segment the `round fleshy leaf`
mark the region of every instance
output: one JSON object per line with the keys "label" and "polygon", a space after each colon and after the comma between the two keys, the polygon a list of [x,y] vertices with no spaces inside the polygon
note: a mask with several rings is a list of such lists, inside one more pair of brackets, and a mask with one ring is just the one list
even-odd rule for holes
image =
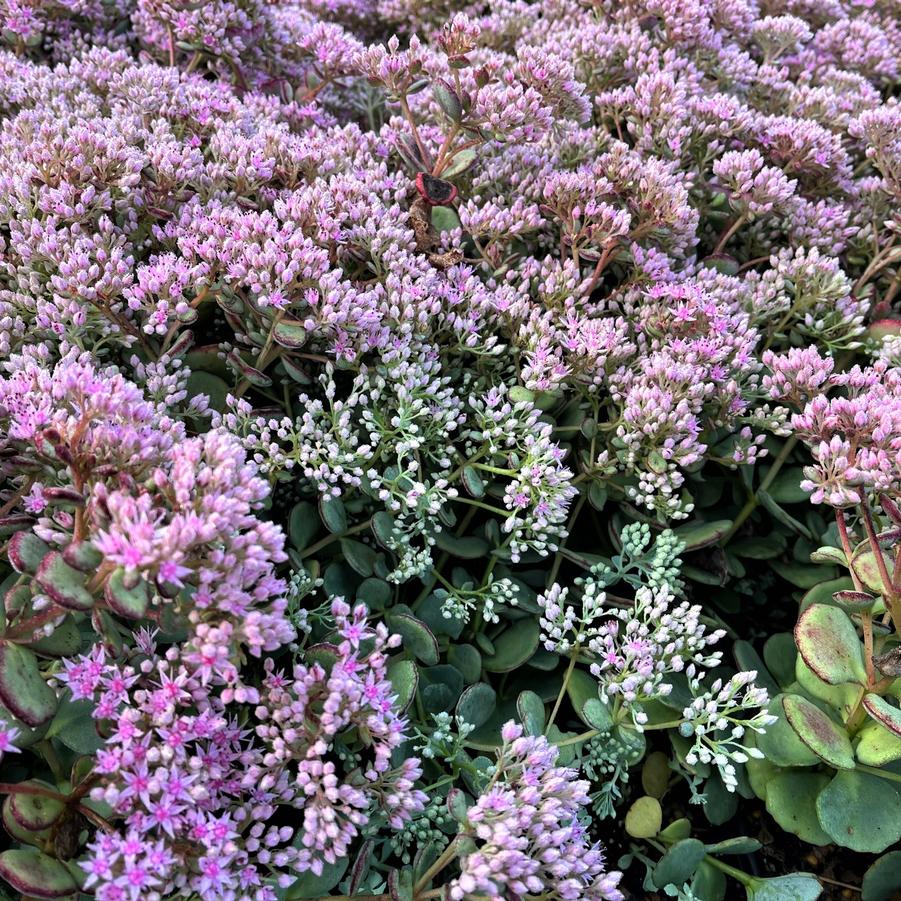
{"label": "round fleshy leaf", "polygon": [[901,839],[901,799],[894,784],[877,776],[855,771],[840,771],[818,795],[816,803],[818,817],[825,832],[838,844],[856,851],[868,853],[880,853]]}
{"label": "round fleshy leaf", "polygon": [[[877,557],[870,547],[868,542],[863,542],[854,553],[852,557],[853,568],[862,582],[872,591],[881,595],[883,591],[883,582]],[[893,572],[894,562],[890,553],[884,549],[881,551],[886,568],[889,573]]]}
{"label": "round fleshy leaf", "polygon": [[227,382],[213,373],[201,370],[193,370],[189,376],[186,388],[188,397],[192,398],[202,395],[208,398],[210,409],[220,412],[224,412],[228,405],[227,398],[231,391],[231,379]]}
{"label": "round fleshy leaf", "polygon": [[62,898],[77,891],[78,885],[66,867],[59,861],[35,849],[17,849],[4,851],[0,856],[0,876],[18,891],[33,898],[46,899]]}
{"label": "round fleshy leaf", "polygon": [[774,532],[764,536],[745,537],[735,540],[730,540],[728,546],[731,553],[741,558],[760,560],[768,560],[779,556],[785,549],[787,542],[783,532]]}
{"label": "round fleshy leaf", "polygon": [[855,764],[851,744],[846,732],[818,707],[801,695],[785,695],[782,701],[783,707],[789,723],[801,740],[820,758],[834,767],[842,769],[853,769]]}
{"label": "round fleshy leaf", "polygon": [[51,833],[50,829],[36,831],[28,830],[21,826],[13,816],[11,806],[13,795],[8,795],[3,802],[2,811],[2,818],[3,826],[12,838],[22,844],[40,846],[49,838]]}
{"label": "round fleshy leaf", "polygon": [[892,851],[882,856],[868,869],[863,878],[862,887],[861,901],[892,901],[901,891],[901,851]]}
{"label": "round fleshy leaf", "polygon": [[388,894],[391,901],[414,901],[414,890],[413,872],[412,868],[407,867],[402,870],[396,869],[389,871],[387,882]]}
{"label": "round fleshy leaf", "polygon": [[356,598],[357,602],[364,603],[370,612],[385,609],[393,597],[394,590],[392,586],[381,578],[371,577],[366,579],[357,587]]}
{"label": "round fleshy leaf", "polygon": [[706,848],[702,842],[694,838],[686,838],[670,846],[653,871],[653,879],[656,886],[661,889],[668,885],[682,886],[686,882],[692,878],[697,868],[706,856]]}
{"label": "round fleshy leaf", "polygon": [[27,583],[15,584],[3,595],[3,604],[8,618],[12,618],[18,613],[22,611],[32,601],[33,595],[32,585]]}
{"label": "round fleshy leaf", "polygon": [[28,531],[20,531],[13,535],[7,546],[7,553],[9,561],[15,571],[19,573],[32,574],[36,573],[41,563],[50,550],[48,545],[32,532]]}
{"label": "round fleshy leaf", "polygon": [[226,355],[226,361],[230,369],[240,376],[246,379],[251,384],[260,387],[268,387],[272,384],[272,380],[261,371],[252,366],[244,360],[236,350],[231,350]]}
{"label": "round fleshy leaf", "polygon": [[855,736],[855,753],[858,761],[866,765],[879,767],[896,760],[901,759],[901,737],[883,727],[880,723],[871,720],[866,722]]}
{"label": "round fleshy leaf", "polygon": [[459,175],[466,171],[475,161],[477,156],[477,152],[476,148],[470,148],[456,153],[451,164],[442,174],[448,178]]}
{"label": "round fleshy leaf", "polygon": [[[10,811],[13,817],[22,828],[31,831],[38,831],[49,828],[56,822],[65,810],[65,805],[57,799],[45,796],[21,793],[17,793],[10,796]],[[30,780],[20,785],[57,791],[56,787],[39,780]]]}
{"label": "round fleshy leaf", "polygon": [[761,842],[756,839],[742,836],[727,839],[707,846],[707,852],[715,856],[724,855],[743,855],[756,853],[761,847]]}
{"label": "round fleshy leaf", "polygon": [[644,796],[637,799],[630,808],[625,817],[625,828],[627,833],[634,838],[644,839],[656,836],[660,830],[662,823],[662,810],[659,801],[655,798],[648,796]]}
{"label": "round fleshy leaf", "polygon": [[466,823],[466,816],[470,806],[470,802],[466,794],[461,789],[455,788],[451,788],[447,796],[446,804],[448,811],[457,823]]}
{"label": "round fleshy leaf", "polygon": [[833,600],[844,610],[849,613],[856,613],[868,611],[875,605],[877,598],[869,593],[852,590],[837,591],[833,595]]}
{"label": "round fleshy leaf", "polygon": [[496,695],[494,689],[486,683],[478,682],[464,689],[457,702],[456,709],[456,716],[460,721],[468,723],[473,726],[478,727],[488,721],[495,709],[496,703]]}
{"label": "round fleshy leaf", "polygon": [[863,648],[854,625],[845,612],[835,607],[815,603],[802,613],[795,628],[795,639],[800,655],[818,677],[829,684],[835,685],[848,682],[866,683],[866,673],[863,657]]}
{"label": "round fleshy leaf", "polygon": [[765,879],[754,879],[746,888],[748,901],[814,901],[819,898],[823,890],[821,885],[814,875],[800,873],[784,876]]}
{"label": "round fleshy leaf", "polygon": [[438,233],[453,230],[462,226],[458,215],[452,207],[448,206],[434,206],[431,211],[431,224]]}
{"label": "round fleshy leaf", "polygon": [[289,539],[294,548],[298,550],[304,550],[320,529],[320,519],[313,504],[306,501],[300,501],[292,509],[289,517],[288,528]]}
{"label": "round fleshy leaf", "polygon": [[388,677],[397,698],[396,704],[401,710],[405,710],[413,700],[418,684],[418,671],[416,665],[413,661],[404,659],[392,662],[388,668]]}
{"label": "round fleshy leaf", "polygon": [[453,666],[445,664],[425,668],[421,671],[419,690],[425,711],[429,713],[449,712],[455,704],[464,688],[464,680],[462,674]]}
{"label": "round fleshy leaf", "polygon": [[30,529],[34,524],[34,518],[26,514],[11,514],[13,515],[0,516],[0,538],[5,538],[13,535],[20,531]]}
{"label": "round fleshy leaf", "polygon": [[340,544],[341,552],[353,570],[365,578],[372,575],[378,560],[378,552],[372,547],[354,539],[341,539]]}
{"label": "round fleshy leaf", "polygon": [[727,533],[732,524],[732,520],[718,520],[710,522],[697,522],[678,527],[673,530],[675,535],[684,545],[685,552],[693,551],[716,543]]}
{"label": "round fleshy leaf", "polygon": [[286,348],[293,349],[303,347],[309,338],[310,332],[302,322],[292,319],[282,318],[273,325],[271,333],[274,342]]}
{"label": "round fleshy leaf", "polygon": [[583,705],[581,709],[581,719],[594,729],[603,732],[607,732],[613,725],[614,720],[608,704],[596,697],[594,698],[589,698]]}
{"label": "round fleshy leaf", "polygon": [[466,683],[471,684],[478,680],[481,673],[481,656],[476,648],[468,644],[452,644],[448,649],[447,654],[448,662],[455,666],[462,674]]}
{"label": "round fleshy leaf", "polygon": [[845,724],[856,709],[865,691],[864,686],[858,683],[844,683],[837,685],[830,685],[819,678],[806,664],[799,655],[796,659],[796,670],[797,682],[808,696],[824,701],[832,707],[839,713],[841,721]]}
{"label": "round fleshy leaf", "polygon": [[669,756],[661,752],[657,751],[652,753],[646,758],[642,767],[641,778],[642,786],[647,795],[661,799],[665,793],[673,773],[669,765]]}
{"label": "round fleshy leaf", "polygon": [[882,726],[897,736],[901,736],[901,709],[894,706],[878,695],[870,693],[866,695],[863,701],[863,705],[869,715]]}
{"label": "round fleshy leaf", "polygon": [[77,655],[81,648],[83,640],[81,632],[71,615],[67,615],[49,636],[30,642],[26,645],[40,655],[52,657],[71,657]]}
{"label": "round fleshy leaf", "polygon": [[303,873],[287,890],[284,896],[285,901],[302,901],[302,899],[313,899],[328,895],[343,877],[349,866],[349,857],[343,857],[332,863],[325,863],[320,874],[316,875],[310,871]]}
{"label": "round fleshy leaf", "polygon": [[47,732],[47,738],[55,737],[69,748],[80,754],[94,754],[104,746],[104,740],[97,731],[97,722],[92,716],[94,705],[88,700],[71,701],[67,693],[61,698],[59,708]]}
{"label": "round fleshy leaf", "polygon": [[328,673],[340,657],[337,646],[326,642],[308,646],[305,651],[304,657],[306,662],[318,664]]}
{"label": "round fleshy leaf", "polygon": [[874,321],[869,325],[866,332],[867,336],[878,342],[882,342],[885,337],[892,336],[897,336],[901,331],[901,321],[893,318],[883,318]]}
{"label": "round fleshy leaf", "polygon": [[128,586],[124,567],[118,567],[108,579],[105,590],[105,600],[111,610],[123,617],[131,619],[140,619],[146,615],[150,599],[148,583],[140,576],[133,587]]}
{"label": "round fleshy leaf", "polygon": [[441,531],[435,538],[437,547],[444,552],[456,557],[473,560],[484,559],[490,548],[488,542],[477,536],[465,536],[459,537],[448,531]]}
{"label": "round fleshy leaf", "polygon": [[589,484],[588,496],[589,502],[595,510],[600,511],[605,507],[608,497],[607,487],[600,480],[594,480]]}
{"label": "round fleshy leaf", "polygon": [[801,599],[798,612],[802,612],[814,604],[834,605],[833,595],[836,591],[854,589],[854,584],[848,576],[819,583],[806,592]]}
{"label": "round fleshy leaf", "polygon": [[409,614],[401,613],[394,613],[387,617],[387,624],[391,632],[401,635],[402,641],[402,647],[411,651],[420,660],[428,666],[435,666],[439,660],[439,652],[436,638],[429,628],[421,621]]}
{"label": "round fleshy leaf", "polygon": [[310,377],[309,372],[293,360],[288,356],[283,356],[279,361],[284,368],[289,378],[301,385],[312,385],[313,381]]}
{"label": "round fleshy leaf", "polygon": [[[745,763],[745,768],[749,785],[753,793],[762,800],[766,800],[769,785],[774,776],[785,771],[783,767],[778,767],[765,759],[752,757]],[[752,736],[748,742],[752,745],[756,744],[757,736]],[[791,732],[791,727],[784,721],[785,728]],[[800,740],[796,739],[802,747]]]}
{"label": "round fleshy leaf", "polygon": [[768,670],[783,689],[787,688],[795,679],[795,661],[797,657],[797,651],[792,634],[787,632],[772,634],[763,647],[763,658]]}
{"label": "round fleshy leaf", "polygon": [[833,567],[825,572],[821,565],[806,565],[795,561],[773,560],[770,565],[774,571],[787,581],[801,589],[808,589],[816,585],[827,575],[835,575],[836,571]]}
{"label": "round fleshy leaf", "polygon": [[585,724],[592,728],[599,728],[593,725],[589,716],[601,713],[592,705],[586,710],[586,705],[594,701],[599,701],[598,683],[591,675],[583,670],[576,668],[572,672],[568,681],[566,691],[574,709]]}
{"label": "round fleshy leaf", "polygon": [[[761,505],[779,522],[808,539],[813,539],[810,530],[802,523],[791,515],[778,503],[773,499],[769,493],[761,488],[757,492],[757,498]],[[808,569],[813,575],[819,568],[815,567],[801,567],[801,570]],[[777,567],[777,571],[781,571],[783,567]],[[821,578],[823,570],[818,570]],[[789,564],[790,568],[798,564]],[[811,585],[801,587],[812,587]]]}
{"label": "round fleshy leaf", "polygon": [[811,562],[820,563],[835,564],[841,566],[847,566],[847,558],[843,551],[838,548],[830,546],[823,546],[814,551],[810,555]]}
{"label": "round fleshy leaf", "polygon": [[345,508],[343,503],[339,498],[323,494],[319,500],[319,509],[322,520],[328,530],[334,534],[339,534],[347,531],[347,517]]}
{"label": "round fleshy leaf", "polygon": [[727,882],[725,875],[719,870],[713,867],[708,861],[704,861],[700,865],[690,886],[695,898],[711,901],[722,901],[726,898]]}
{"label": "round fleshy leaf", "polygon": [[59,552],[52,552],[45,557],[38,568],[36,579],[42,590],[53,601],[59,605],[77,611],[88,611],[93,608],[94,599],[85,587],[85,575],[67,564]]}
{"label": "round fleshy leaf", "polygon": [[[497,701],[494,708],[490,710],[488,718],[474,731],[470,734],[467,740],[468,746],[477,750],[494,752],[503,743],[501,732],[504,725],[517,716],[515,701],[511,698],[503,701]],[[472,784],[474,791],[478,792],[478,788]]]}
{"label": "round fleshy leaf", "polygon": [[783,830],[798,836],[806,843],[820,846],[829,844],[833,841],[823,830],[819,822],[816,809],[816,797],[830,781],[828,774],[799,771],[788,771],[775,775],[767,782],[766,797],[767,811]]}
{"label": "round fleshy leaf", "polygon": [[479,470],[472,466],[463,467],[461,474],[461,478],[465,488],[472,497],[479,498],[483,497],[485,493],[485,482]]}
{"label": "round fleshy leaf", "polygon": [[493,642],[484,633],[480,632],[476,634],[475,639],[477,645],[482,654],[492,656],[495,652],[495,648]]}
{"label": "round fleshy leaf", "polygon": [[771,697],[779,693],[780,687],[769,672],[764,662],[749,641],[739,640],[733,644],[733,653],[737,664],[740,669],[746,671],[754,670],[757,674],[755,684],[766,689]]}
{"label": "round fleshy leaf", "polygon": [[691,824],[689,820],[685,818],[679,818],[671,823],[666,827],[658,832],[658,836],[661,840],[665,839],[668,841],[678,841],[687,838],[691,835]]}
{"label": "round fleshy leaf", "polygon": [[535,692],[526,690],[520,693],[516,702],[518,717],[524,728],[526,734],[535,736],[543,734],[545,723],[545,711],[544,702]]}
{"label": "round fleshy leaf", "polygon": [[703,793],[707,800],[703,806],[704,814],[710,824],[718,827],[731,820],[736,814],[739,798],[737,792],[729,791],[726,787],[718,771],[714,770],[704,784]]}
{"label": "round fleshy leaf", "polygon": [[7,642],[0,642],[0,700],[13,715],[31,727],[41,726],[52,718],[57,708],[57,696],[43,678],[39,669],[37,659],[32,651]]}
{"label": "round fleshy leaf", "polygon": [[517,621],[506,628],[494,641],[494,654],[483,657],[483,665],[486,671],[495,673],[512,671],[530,659],[538,647],[539,641],[539,625],[537,620],[530,617]]}
{"label": "round fleshy leaf", "polygon": [[819,763],[819,759],[801,740],[788,722],[781,702],[786,695],[780,695],[770,701],[767,712],[778,719],[767,727],[766,732],[754,737],[757,747],[765,756],[765,760],[760,762],[783,767],[809,766]]}
{"label": "round fleshy leaf", "polygon": [[88,573],[95,571],[103,561],[103,555],[89,542],[73,542],[63,550],[63,558],[66,563],[81,572]]}

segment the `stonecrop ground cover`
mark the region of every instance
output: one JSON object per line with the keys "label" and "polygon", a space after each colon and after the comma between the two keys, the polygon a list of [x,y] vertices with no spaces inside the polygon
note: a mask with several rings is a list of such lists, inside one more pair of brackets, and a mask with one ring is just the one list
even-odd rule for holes
{"label": "stonecrop ground cover", "polygon": [[849,897],[889,901],[901,884],[901,577],[901,9],[894,0],[0,0],[0,735],[3,838],[0,898],[118,901],[318,899],[553,901],[637,898],[778,901]]}

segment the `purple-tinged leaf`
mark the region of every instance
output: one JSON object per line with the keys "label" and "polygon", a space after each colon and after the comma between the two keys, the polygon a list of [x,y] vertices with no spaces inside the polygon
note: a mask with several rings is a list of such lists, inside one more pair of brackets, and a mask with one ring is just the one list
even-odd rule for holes
{"label": "purple-tinged leaf", "polygon": [[89,542],[74,542],[66,547],[63,551],[63,559],[68,565],[83,573],[89,573],[95,571],[103,561],[103,555]]}
{"label": "purple-tinged leaf", "polygon": [[0,641],[0,700],[9,711],[28,726],[37,727],[49,721],[57,710],[57,696],[41,675],[37,659],[32,651],[6,641]]}
{"label": "purple-tinged leaf", "polygon": [[886,699],[871,693],[864,696],[863,705],[868,714],[877,722],[896,735],[901,737],[901,709],[892,705]]}
{"label": "purple-tinged leaf", "polygon": [[260,387],[269,387],[272,383],[271,379],[262,372],[244,361],[238,353],[233,350],[228,353],[226,359],[230,366],[241,376],[253,385]]}
{"label": "purple-tinged leaf", "polygon": [[844,769],[853,769],[855,764],[853,752],[850,741],[845,731],[817,706],[800,695],[786,694],[781,701],[787,719],[792,728],[804,744],[820,758],[835,768]]}
{"label": "purple-tinged leaf", "polygon": [[49,839],[51,833],[49,829],[37,831],[28,830],[22,827],[13,816],[11,808],[12,795],[8,795],[2,805],[2,818],[3,826],[12,838],[23,844],[40,846]]}
{"label": "purple-tinged leaf", "polygon": [[310,333],[301,321],[287,319],[282,319],[272,326],[272,335],[274,342],[286,348],[295,349],[302,347],[306,344]]}
{"label": "purple-tinged leaf", "polygon": [[[23,530],[30,529],[34,524],[34,519],[28,515],[22,514],[14,514],[6,516],[0,517],[0,538],[17,533]],[[16,472],[17,476],[21,472]]]}
{"label": "purple-tinged leaf", "polygon": [[837,591],[833,595],[833,600],[844,610],[849,613],[866,611],[871,609],[875,605],[877,598],[868,593],[851,590]]}
{"label": "purple-tinged leaf", "polygon": [[29,897],[41,899],[63,898],[78,891],[78,884],[63,863],[35,849],[15,849],[2,852],[0,856],[0,876],[4,879],[16,890]]}
{"label": "purple-tinged leaf", "polygon": [[[58,799],[39,794],[15,793],[10,796],[10,811],[14,819],[23,829],[34,832],[49,828],[56,822],[65,810],[65,804]],[[55,786],[37,779],[33,779],[19,784],[23,787],[43,788],[55,792],[59,792]]]}
{"label": "purple-tinged leaf", "polygon": [[78,611],[87,611],[93,609],[94,599],[85,587],[85,575],[66,563],[61,552],[52,552],[44,558],[36,574],[37,581],[41,589],[54,602],[63,607]]}
{"label": "purple-tinged leaf", "polygon": [[108,607],[121,616],[132,619],[139,619],[145,616],[149,605],[150,596],[147,582],[141,578],[134,585],[130,586],[123,568],[119,567],[111,575],[106,584],[105,593],[105,599]]}
{"label": "purple-tinged leaf", "polygon": [[41,563],[50,551],[49,546],[31,531],[21,531],[13,535],[8,544],[7,553],[10,564],[16,572],[34,575],[37,571]]}
{"label": "purple-tinged leaf", "polygon": [[866,683],[866,672],[863,659],[863,648],[854,625],[846,613],[838,608],[821,604],[813,604],[802,613],[794,630],[795,641],[801,656],[813,672],[826,683],[833,685],[849,682]]}

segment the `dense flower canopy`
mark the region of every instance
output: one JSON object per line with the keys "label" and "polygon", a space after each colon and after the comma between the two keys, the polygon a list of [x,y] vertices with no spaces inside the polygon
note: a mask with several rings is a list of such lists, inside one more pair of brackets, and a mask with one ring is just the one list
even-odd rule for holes
{"label": "dense flower canopy", "polygon": [[[4,607],[0,678],[3,821],[13,845],[0,853],[0,876],[26,898],[282,900],[335,895],[404,899],[628,898],[620,869],[645,863],[643,890],[718,901],[728,875],[753,893],[760,880],[719,862],[720,846],[662,827],[660,799],[678,782],[713,822],[738,796],[760,796],[777,823],[789,829],[764,767],[799,768],[811,803],[802,840],[877,853],[897,839],[849,839],[821,801],[840,779],[876,779],[901,758],[898,667],[901,380],[899,212],[901,197],[901,17],[893,0],[520,0],[421,3],[410,0],[0,0],[0,530]],[[769,589],[772,607],[821,582],[831,587],[771,622],[731,625]],[[816,645],[822,634],[843,635],[857,663],[837,672]],[[747,640],[771,636],[791,652],[759,655]],[[755,586],[743,561],[771,567]],[[816,743],[833,726],[839,750]],[[654,839],[654,860],[630,840]]]}

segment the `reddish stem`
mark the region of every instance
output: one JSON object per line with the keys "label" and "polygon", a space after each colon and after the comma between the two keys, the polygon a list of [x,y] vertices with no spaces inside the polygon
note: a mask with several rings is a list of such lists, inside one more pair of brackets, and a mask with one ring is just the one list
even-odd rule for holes
{"label": "reddish stem", "polygon": [[888,570],[876,532],[869,506],[865,496],[861,504],[861,509],[863,516],[863,520],[869,544],[874,555],[883,585],[882,597],[886,608],[891,617],[895,630],[901,634],[901,625],[898,621],[895,610],[895,587]]}
{"label": "reddish stem", "polygon": [[77,808],[78,812],[96,826],[103,829],[108,832],[114,832],[115,828],[110,822],[103,817],[96,811],[80,803]]}
{"label": "reddish stem", "polygon": [[65,795],[50,789],[39,786],[17,784],[13,783],[0,783],[0,794],[16,794],[40,796],[51,798],[64,803],[68,802],[69,798]]}
{"label": "reddish stem", "polygon": [[852,548],[843,509],[836,508],[835,515],[837,525],[842,545],[847,561],[850,573],[856,590],[862,592],[866,592],[866,589],[862,582],[859,578],[852,564]]}

